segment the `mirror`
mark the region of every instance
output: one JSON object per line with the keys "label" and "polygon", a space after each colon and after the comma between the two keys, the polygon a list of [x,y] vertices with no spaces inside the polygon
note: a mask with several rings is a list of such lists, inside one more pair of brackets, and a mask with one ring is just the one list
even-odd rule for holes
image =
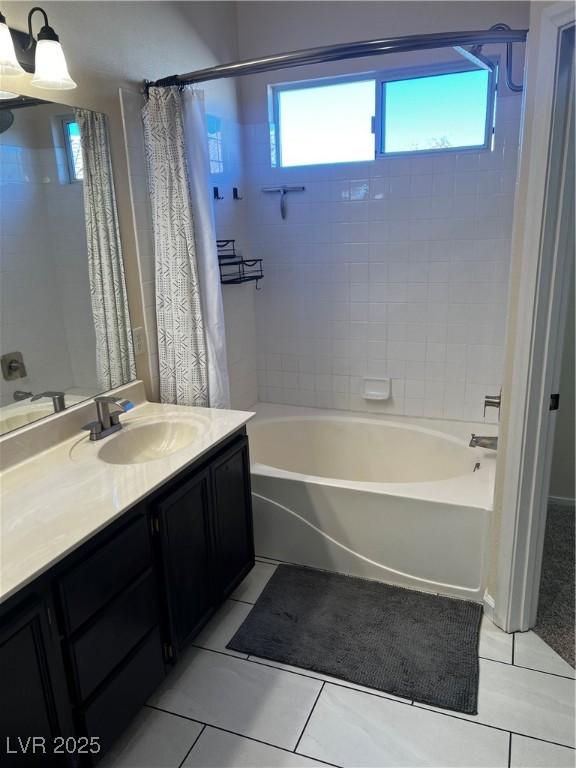
{"label": "mirror", "polygon": [[0,435],[135,379],[135,367],[105,115],[23,97],[0,103]]}

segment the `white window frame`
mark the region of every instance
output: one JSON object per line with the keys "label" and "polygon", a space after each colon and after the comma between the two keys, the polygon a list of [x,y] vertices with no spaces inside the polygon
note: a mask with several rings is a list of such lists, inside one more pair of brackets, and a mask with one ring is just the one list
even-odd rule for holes
{"label": "white window frame", "polygon": [[385,105],[385,88],[387,83],[405,80],[413,80],[444,75],[457,74],[465,72],[478,71],[477,67],[465,62],[448,63],[393,71],[380,72],[377,83],[376,104],[375,135],[376,147],[375,158],[408,157],[430,155],[436,155],[440,153],[469,152],[478,152],[492,150],[495,127],[495,109],[498,86],[498,60],[495,56],[489,58],[495,66],[489,74],[488,83],[488,93],[484,134],[484,143],[477,145],[473,145],[453,147],[443,147],[420,150],[413,150],[397,152],[386,152],[384,147]]}
{"label": "white window frame", "polygon": [[[492,149],[495,127],[495,110],[498,85],[499,57],[489,57],[495,67],[489,75],[488,88],[488,95],[484,141],[481,145],[436,148],[423,150],[413,150],[402,152],[385,152],[383,147],[384,137],[384,90],[387,83],[443,75],[453,74],[478,70],[468,62],[456,62],[389,70],[382,70],[332,77],[273,84],[268,87],[271,157],[272,166],[278,168],[311,167],[335,164],[371,162],[375,160],[396,157],[407,157],[433,155],[443,153],[488,151]],[[368,160],[310,164],[303,166],[283,166],[281,154],[281,131],[279,105],[279,93],[287,91],[365,81],[375,81],[375,94],[372,130],[374,137],[374,157]]]}

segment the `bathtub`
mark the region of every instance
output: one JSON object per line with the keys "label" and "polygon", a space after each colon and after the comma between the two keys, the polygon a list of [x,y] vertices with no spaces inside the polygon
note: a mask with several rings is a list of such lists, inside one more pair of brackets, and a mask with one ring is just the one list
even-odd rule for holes
{"label": "bathtub", "polygon": [[256,553],[260,556],[375,579],[411,588],[481,601],[485,590],[488,540],[494,488],[495,452],[468,448],[471,430],[483,434],[496,434],[495,426],[348,413],[315,409],[259,404],[249,428]]}

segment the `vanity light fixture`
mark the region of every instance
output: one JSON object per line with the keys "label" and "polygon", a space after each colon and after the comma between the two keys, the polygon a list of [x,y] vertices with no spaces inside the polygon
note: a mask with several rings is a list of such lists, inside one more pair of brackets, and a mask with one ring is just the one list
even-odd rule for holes
{"label": "vanity light fixture", "polygon": [[[28,14],[28,34],[9,29],[4,16],[0,15],[0,76],[9,77],[33,72],[32,85],[42,89],[63,90],[73,89],[77,87],[69,74],[64,53],[57,34],[49,24],[46,12],[41,7],[33,7]],[[43,24],[35,40],[32,29],[32,18],[36,12],[43,15]],[[34,60],[33,67],[28,62],[33,54]],[[20,65],[18,58],[25,66]]]}
{"label": "vanity light fixture", "polygon": [[18,61],[12,37],[4,16],[0,11],[0,76],[5,77],[24,75],[25,71]]}

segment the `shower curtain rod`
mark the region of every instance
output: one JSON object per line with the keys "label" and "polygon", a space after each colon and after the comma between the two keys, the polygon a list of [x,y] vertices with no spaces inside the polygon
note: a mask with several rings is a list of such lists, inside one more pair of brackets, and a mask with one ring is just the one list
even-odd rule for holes
{"label": "shower curtain rod", "polygon": [[[463,46],[481,46],[489,44],[507,44],[509,66],[510,64],[512,43],[526,41],[528,29],[514,30],[503,24],[497,24],[494,29],[486,30],[439,33],[375,39],[306,49],[224,64],[179,75],[170,76],[154,81],[145,81],[145,92],[151,87],[163,87],[192,84],[213,80],[279,70],[306,65],[351,59],[383,54],[397,53],[436,48]],[[512,76],[509,70],[508,79]]]}

